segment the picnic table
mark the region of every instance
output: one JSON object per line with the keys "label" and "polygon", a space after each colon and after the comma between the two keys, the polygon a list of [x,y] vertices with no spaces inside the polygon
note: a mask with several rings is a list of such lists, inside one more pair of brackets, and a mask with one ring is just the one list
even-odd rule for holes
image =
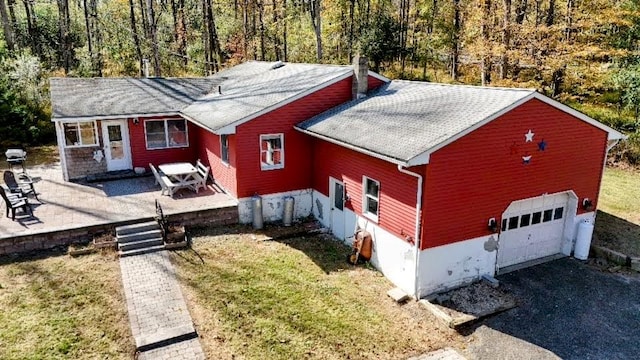
{"label": "picnic table", "polygon": [[171,189],[170,194],[181,188],[189,188],[197,192],[198,188],[198,185],[201,181],[198,176],[198,172],[195,166],[187,162],[175,163],[163,164],[158,166],[161,172],[171,180]]}

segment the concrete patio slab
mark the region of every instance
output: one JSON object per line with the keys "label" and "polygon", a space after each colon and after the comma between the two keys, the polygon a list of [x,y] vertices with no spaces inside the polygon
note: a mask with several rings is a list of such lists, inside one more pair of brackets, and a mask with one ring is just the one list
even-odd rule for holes
{"label": "concrete patio slab", "polygon": [[30,167],[27,172],[36,180],[35,187],[43,203],[31,198],[29,202],[33,204],[33,217],[19,213],[14,222],[4,216],[5,204],[2,205],[0,223],[0,241],[18,236],[37,234],[69,229],[75,229],[96,225],[114,223],[155,216],[155,200],[158,199],[166,215],[189,211],[196,211],[237,205],[236,200],[211,185],[197,194],[189,190],[181,190],[172,198],[161,194],[160,186],[154,184],[154,177],[146,177],[90,183],[81,183],[67,182],[63,180],[61,167],[59,163],[51,165]]}

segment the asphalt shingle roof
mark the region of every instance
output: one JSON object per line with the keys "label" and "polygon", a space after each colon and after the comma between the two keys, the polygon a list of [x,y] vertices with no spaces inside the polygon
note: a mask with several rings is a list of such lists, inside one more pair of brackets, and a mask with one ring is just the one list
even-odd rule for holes
{"label": "asphalt shingle roof", "polygon": [[513,89],[452,85],[395,80],[382,86],[379,90],[365,98],[344,104],[301,123],[297,127],[310,133],[315,134],[403,162],[407,162],[442,142],[475,125],[535,92],[529,89]]}
{"label": "asphalt shingle roof", "polygon": [[252,73],[246,76],[237,76],[220,83],[221,95],[217,90],[199,99],[180,112],[214,131],[252,116],[264,110],[309,91],[309,90],[352,72],[352,68],[348,66],[341,66],[286,63],[283,67],[271,68],[275,63],[264,63],[251,62],[229,69],[237,73],[244,74],[251,69]]}
{"label": "asphalt shingle roof", "polygon": [[51,98],[53,110],[53,119],[60,118],[75,118],[105,116],[105,117],[135,114],[152,114],[176,112],[211,91],[220,80],[208,78],[51,78],[50,83]]}

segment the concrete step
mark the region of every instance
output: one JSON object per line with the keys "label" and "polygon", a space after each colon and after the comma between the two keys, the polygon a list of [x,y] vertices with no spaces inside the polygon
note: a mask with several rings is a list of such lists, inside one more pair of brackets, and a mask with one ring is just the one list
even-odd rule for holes
{"label": "concrete step", "polygon": [[158,223],[155,220],[150,222],[140,223],[122,226],[116,228],[116,235],[125,235],[133,233],[142,232],[160,228]]}
{"label": "concrete step", "polygon": [[162,238],[162,233],[160,229],[155,229],[123,235],[117,235],[116,237],[118,244],[122,244],[126,243],[158,238],[158,237]]}
{"label": "concrete step", "polygon": [[124,251],[119,251],[119,256],[121,257],[138,255],[150,253],[164,250],[164,245],[159,245],[150,247],[143,248]]}
{"label": "concrete step", "polygon": [[147,239],[136,241],[132,241],[124,243],[118,243],[118,249],[122,251],[127,251],[131,250],[151,247],[165,244],[160,236],[156,238]]}

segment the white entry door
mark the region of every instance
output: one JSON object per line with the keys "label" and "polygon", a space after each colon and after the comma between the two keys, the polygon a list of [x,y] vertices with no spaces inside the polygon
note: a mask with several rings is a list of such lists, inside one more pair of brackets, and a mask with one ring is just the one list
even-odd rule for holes
{"label": "white entry door", "polygon": [[107,170],[110,171],[131,169],[132,167],[131,152],[129,140],[127,120],[109,120],[107,121],[102,121],[102,129],[105,157],[107,164]]}
{"label": "white entry door", "polygon": [[499,243],[497,263],[500,268],[560,253],[562,249],[564,226],[567,215],[567,205],[569,197],[565,192],[560,194],[548,195],[512,202],[503,214],[501,232],[499,238]]}
{"label": "white entry door", "polygon": [[345,238],[345,226],[344,203],[345,197],[344,184],[336,179],[330,178],[330,205],[331,213],[330,217],[331,221],[331,229],[333,234],[339,239],[344,240]]}

